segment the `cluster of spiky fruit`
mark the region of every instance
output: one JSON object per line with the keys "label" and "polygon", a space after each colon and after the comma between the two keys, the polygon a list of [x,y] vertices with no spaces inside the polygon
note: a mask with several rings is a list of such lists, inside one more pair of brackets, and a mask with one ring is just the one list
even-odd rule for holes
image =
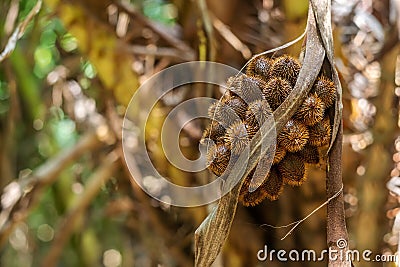
{"label": "cluster of spiky fruit", "polygon": [[[293,89],[297,79],[301,66],[298,60],[288,55],[284,55],[273,59],[263,56],[257,57],[250,62],[244,75],[228,79],[228,91],[221,100],[210,107],[209,114],[213,119],[208,127],[204,132],[202,141],[208,138],[214,142],[207,152],[207,161],[208,167],[215,175],[220,176],[225,172],[231,157],[238,156],[246,147],[259,128],[285,100]],[[321,75],[315,82],[311,91],[303,103],[277,136],[277,143],[271,169],[258,183],[253,179],[254,170],[245,179],[240,192],[239,201],[246,206],[253,206],[258,204],[266,198],[273,200],[277,200],[283,190],[284,185],[301,186],[306,179],[308,165],[318,164],[320,160],[319,148],[329,145],[331,134],[331,124],[326,110],[332,106],[335,100],[336,88],[332,81]],[[255,185],[256,190],[248,190]]]}

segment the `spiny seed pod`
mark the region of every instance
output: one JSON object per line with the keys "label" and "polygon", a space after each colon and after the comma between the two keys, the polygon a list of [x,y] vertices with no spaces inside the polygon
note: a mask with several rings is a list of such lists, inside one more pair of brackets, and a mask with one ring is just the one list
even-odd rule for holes
{"label": "spiny seed pod", "polygon": [[222,125],[215,121],[212,121],[204,131],[202,137],[200,141],[201,144],[203,144],[207,138],[212,140],[215,142],[216,142],[222,139],[226,132],[225,128]]}
{"label": "spiny seed pod", "polygon": [[244,80],[246,80],[245,83],[248,83],[247,79],[248,77],[247,75],[241,74],[239,75],[230,77],[228,80],[227,85],[229,94],[225,95],[228,96],[237,96],[244,100],[245,101],[249,103],[248,98],[254,97],[245,89],[244,88]]}
{"label": "spiny seed pod", "polygon": [[272,115],[272,111],[267,101],[263,99],[259,99],[250,103],[246,112],[245,120],[250,124],[248,125],[255,125],[260,126]]}
{"label": "spiny seed pod", "polygon": [[269,73],[273,60],[264,55],[261,55],[251,60],[247,67],[246,72],[247,76],[259,77],[265,81],[269,80]]}
{"label": "spiny seed pod", "polygon": [[215,102],[209,106],[208,111],[208,116],[211,118],[215,117],[216,111],[216,109],[219,104],[218,100],[217,102]]}
{"label": "spiny seed pod", "polygon": [[238,96],[242,99],[247,103],[251,102],[258,99],[262,99],[262,91],[266,84],[262,79],[246,76],[248,75],[239,75],[238,77],[234,76],[229,78],[227,84],[230,95],[234,96]]}
{"label": "spiny seed pod", "polygon": [[290,119],[283,128],[281,132],[278,136],[278,144],[288,151],[291,152],[296,152],[300,150],[305,146],[307,142],[309,137],[309,133],[307,127],[302,123],[296,120]]}
{"label": "spiny seed pod", "polygon": [[228,98],[225,103],[230,107],[233,109],[233,110],[242,120],[245,119],[245,115],[247,110],[247,105],[240,97],[236,96],[231,96],[233,97]]}
{"label": "spiny seed pod", "polygon": [[[215,106],[211,106],[209,109],[209,116],[214,120],[218,121],[222,126],[227,127],[236,121],[240,121],[240,117],[230,105],[229,103],[225,102],[216,102]],[[230,103],[233,104],[235,103]]]}
{"label": "spiny seed pod", "polygon": [[266,192],[266,197],[272,201],[277,200],[283,191],[284,186],[283,181],[278,172],[276,167],[272,167],[269,173],[269,178],[265,180],[263,184],[261,185],[260,190],[262,190]]}
{"label": "spiny seed pod", "polygon": [[325,117],[321,122],[309,127],[309,143],[310,145],[319,147],[324,146],[329,144],[331,135],[331,130],[330,121],[328,117]]}
{"label": "spiny seed pod", "polygon": [[273,164],[277,164],[284,158],[286,154],[286,150],[281,146],[277,145],[276,148],[274,157],[273,162]]}
{"label": "spiny seed pod", "polygon": [[301,121],[306,125],[310,126],[314,125],[322,120],[324,115],[325,107],[325,106],[322,100],[314,93],[315,94],[310,94],[304,101],[300,107],[296,112],[294,116],[294,118],[299,120]]}
{"label": "spiny seed pod", "polygon": [[246,127],[245,126],[241,121],[236,121],[228,128],[224,137],[224,140],[227,145],[231,148],[232,154],[238,155],[239,154],[244,150],[249,143],[249,141]]}
{"label": "spiny seed pod", "polygon": [[234,76],[229,77],[227,82],[226,85],[228,89],[230,97],[231,96],[239,96],[242,94],[241,85],[243,79],[245,75],[241,74],[240,75]]}
{"label": "spiny seed pod", "polygon": [[239,96],[247,103],[249,103],[259,99],[263,98],[262,92],[266,86],[266,83],[261,79],[253,77],[245,76],[244,76],[241,83],[241,93]]}
{"label": "spiny seed pod", "polygon": [[279,77],[286,80],[290,82],[290,84],[294,87],[295,84],[300,70],[301,66],[298,60],[295,58],[291,56],[287,55],[282,55],[274,60],[270,69],[270,74],[269,72],[270,77]]}
{"label": "spiny seed pod", "polygon": [[303,149],[298,152],[294,153],[297,155],[301,158],[302,158],[305,163],[312,164],[318,164],[319,162],[319,155],[318,148],[309,144],[307,144]]}
{"label": "spiny seed pod", "polygon": [[272,160],[273,160],[271,156],[267,154],[265,154],[260,160],[257,165],[252,171],[253,174],[249,185],[250,192],[254,191],[262,185],[268,177],[268,174],[270,170],[272,164]]}
{"label": "spiny seed pod", "polygon": [[292,153],[287,153],[287,154],[283,160],[278,164],[278,169],[284,183],[293,186],[299,186],[303,184],[303,183],[306,179],[306,167],[303,160],[298,156]]}
{"label": "spiny seed pod", "polygon": [[224,173],[228,165],[230,158],[230,151],[228,147],[225,144],[221,143],[217,143],[210,147],[208,151],[207,152],[207,156],[206,158],[208,167],[215,175],[220,176]]}
{"label": "spiny seed pod", "polygon": [[279,77],[274,77],[269,80],[266,84],[262,92],[264,97],[268,102],[271,108],[274,110],[280,106],[288,96],[292,90],[292,87],[288,81],[283,79]]}
{"label": "spiny seed pod", "polygon": [[244,120],[243,123],[244,124],[248,134],[248,139],[251,140],[258,131],[259,129],[258,124],[255,125],[251,124],[246,120]]}
{"label": "spiny seed pod", "polygon": [[239,195],[239,200],[242,204],[243,205],[247,207],[249,206],[253,206],[257,205],[263,201],[267,196],[267,192],[266,191],[261,189],[261,187],[257,188],[255,191],[251,192],[249,190],[250,183],[252,179],[253,174],[253,170],[245,179],[245,180],[241,188]]}
{"label": "spiny seed pod", "polygon": [[316,81],[313,86],[313,90],[324,103],[327,108],[328,108],[332,105],[336,98],[336,87],[333,81],[323,76],[320,76]]}

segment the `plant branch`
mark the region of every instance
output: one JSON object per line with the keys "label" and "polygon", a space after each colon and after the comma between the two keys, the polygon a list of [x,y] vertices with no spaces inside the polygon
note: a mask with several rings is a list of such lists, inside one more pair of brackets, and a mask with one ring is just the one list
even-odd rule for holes
{"label": "plant branch", "polygon": [[[339,248],[337,242],[340,240],[346,240],[348,245],[348,235],[346,227],[344,207],[343,190],[339,195],[327,204],[327,241],[328,247],[332,249],[346,251],[348,246]],[[327,195],[331,196],[343,187],[342,180],[342,139],[343,135],[342,124],[340,124],[339,131],[331,149],[329,156],[326,185]],[[329,258],[329,267],[351,266],[351,262],[340,257],[335,258]],[[343,255],[347,255],[344,252]]]}
{"label": "plant branch", "polygon": [[99,192],[101,188],[113,175],[119,164],[118,157],[115,150],[108,155],[100,166],[88,179],[88,181],[85,186],[85,190],[82,194],[75,198],[74,202],[71,206],[61,225],[57,231],[58,235],[54,238],[53,244],[43,261],[41,266],[49,266],[47,267],[57,266],[58,260],[62,252],[65,245],[76,228],[78,219],[87,208]]}
{"label": "plant branch", "polygon": [[96,133],[88,133],[82,137],[78,143],[73,147],[69,149],[61,151],[60,153],[49,160],[35,170],[27,177],[12,182],[5,187],[1,196],[0,229],[0,247],[4,244],[8,236],[17,224],[22,221],[28,216],[29,212],[40,200],[44,189],[58,178],[58,175],[72,162],[85,153],[101,146],[102,144],[98,139]]}
{"label": "plant branch", "polygon": [[184,42],[175,37],[167,31],[166,31],[165,27],[158,23],[152,21],[148,19],[134,9],[130,4],[125,1],[114,1],[115,5],[120,8],[130,16],[135,18],[141,23],[147,26],[156,33],[167,42],[174,47],[181,51],[181,57],[187,60],[195,60],[195,54],[191,47],[190,47]]}
{"label": "plant branch", "polygon": [[28,24],[40,10],[42,5],[42,0],[38,0],[36,4],[21,23],[18,25],[12,34],[9,38],[5,47],[3,51],[1,52],[0,57],[0,62],[1,62],[9,56],[14,50],[16,46],[17,42],[23,35]]}
{"label": "plant branch", "polygon": [[[130,179],[130,183],[134,192],[135,196],[139,201],[144,210],[148,222],[155,233],[168,243],[177,243],[174,240],[174,235],[172,235],[170,230],[163,223],[163,219],[156,213],[156,209],[150,204],[148,196],[144,192],[133,179],[131,175],[137,175],[130,172],[127,165],[125,160],[122,160],[122,165],[127,177],[131,178]],[[176,245],[172,245],[167,247],[172,256],[173,255],[175,260],[179,263],[179,266],[191,266],[192,264],[185,253],[183,253]],[[118,152],[120,154],[120,158],[123,159],[123,154],[122,147],[119,147]],[[136,165],[136,163],[132,161],[132,165]],[[129,159],[134,161],[134,158]],[[139,172],[138,168],[135,169]],[[142,174],[138,173],[137,176]]]}
{"label": "plant branch", "polygon": [[[335,195],[343,187],[342,176],[342,140],[343,136],[342,115],[342,90],[337,72],[334,66],[334,62],[333,39],[331,23],[331,1],[327,0],[318,1],[314,0],[310,0],[310,9],[312,9],[315,16],[318,28],[326,53],[329,64],[329,70],[333,80],[337,87],[337,99],[335,106],[333,117],[333,126],[332,137],[328,157],[326,188],[328,197]],[[343,190],[339,195],[327,203],[327,244],[330,249],[340,250],[344,252],[348,251],[348,235],[346,227],[344,207]],[[329,267],[340,266],[351,266],[351,262],[344,257],[339,257],[335,258],[329,257]],[[339,240],[346,241],[341,243],[339,248],[338,244]],[[347,255],[345,252],[343,255]]]}

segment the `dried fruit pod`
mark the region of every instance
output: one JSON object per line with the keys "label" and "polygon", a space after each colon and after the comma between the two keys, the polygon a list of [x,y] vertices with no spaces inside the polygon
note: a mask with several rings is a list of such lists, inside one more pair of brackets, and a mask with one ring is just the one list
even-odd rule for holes
{"label": "dried fruit pod", "polygon": [[247,130],[244,123],[240,121],[236,121],[228,128],[224,137],[225,144],[227,144],[230,148],[232,152],[232,154],[239,155],[246,147],[249,143],[248,134],[247,135]]}
{"label": "dried fruit pod", "polygon": [[296,152],[296,155],[300,156],[303,160],[305,163],[312,164],[318,164],[319,162],[319,155],[318,148],[309,144],[307,144],[303,149],[298,152]]}
{"label": "dried fruit pod", "polygon": [[248,206],[253,206],[257,205],[263,201],[267,196],[267,192],[260,187],[258,187],[256,191],[250,192],[249,189],[250,185],[254,171],[254,169],[245,179],[245,180],[241,188],[239,195],[239,202],[243,205],[247,207]]}
{"label": "dried fruit pod", "polygon": [[212,119],[218,121],[222,126],[227,127],[232,124],[236,121],[240,121],[241,120],[239,114],[237,114],[235,110],[231,107],[229,103],[225,102],[217,102],[209,108],[209,114],[208,114],[211,118]]}
{"label": "dried fruit pod", "polygon": [[226,84],[230,96],[239,96],[242,94],[241,85],[242,81],[245,76],[244,74],[239,74],[241,75],[233,76],[229,77],[227,82]]}
{"label": "dried fruit pod", "polygon": [[275,150],[275,154],[273,160],[273,164],[277,164],[285,157],[286,153],[286,151],[282,146],[278,145],[277,145]]}
{"label": "dried fruit pod", "polygon": [[249,188],[251,192],[255,191],[258,187],[262,185],[266,178],[268,178],[268,174],[270,171],[272,164],[273,158],[270,153],[267,152],[263,157],[261,157],[257,165],[253,170],[253,175],[250,183]]}
{"label": "dried fruit pod", "polygon": [[270,200],[272,201],[277,200],[282,193],[283,191],[284,185],[282,177],[279,174],[276,167],[272,167],[269,173],[269,177],[263,183],[260,188],[260,190],[262,190],[266,192],[266,197]]}
{"label": "dried fruit pod", "polygon": [[264,97],[268,102],[268,103],[273,110],[274,110],[280,106],[288,96],[292,90],[292,87],[288,81],[279,77],[272,77],[266,84],[262,92]]}
{"label": "dried fruit pod", "polygon": [[313,86],[313,90],[324,103],[327,109],[328,108],[334,103],[334,102],[336,98],[336,87],[333,81],[323,76],[322,76],[318,78],[317,79]]}
{"label": "dried fruit pod", "polygon": [[202,144],[204,143],[206,139],[210,139],[214,141],[215,142],[219,142],[217,141],[223,140],[223,138],[226,132],[225,128],[222,125],[215,121],[212,121],[204,131],[201,139],[200,142]]}
{"label": "dried fruit pod", "polygon": [[289,55],[282,55],[274,60],[270,69],[269,76],[272,77],[279,77],[286,80],[290,83],[293,88],[295,84],[301,67],[301,66],[300,62],[295,58]]}
{"label": "dried fruit pod", "polygon": [[208,167],[215,175],[220,176],[224,173],[228,165],[230,158],[230,150],[227,145],[226,145],[222,143],[217,143],[210,147],[208,151],[207,152],[207,156],[206,158]]}
{"label": "dried fruit pod", "polygon": [[325,109],[325,105],[323,101],[314,93],[315,94],[311,94],[307,97],[299,108],[294,115],[294,118],[299,120],[305,124],[305,125],[310,126],[314,125],[322,120],[324,116]]}
{"label": "dried fruit pod", "polygon": [[293,153],[287,153],[287,154],[283,160],[278,164],[278,169],[284,183],[293,186],[299,186],[303,184],[303,183],[306,179],[306,167],[304,161],[297,155]]}
{"label": "dried fruit pod", "polygon": [[253,77],[245,76],[242,81],[241,86],[242,94],[240,95],[245,102],[249,103],[263,98],[262,92],[266,86],[266,83],[261,79]]}
{"label": "dried fruit pod", "polygon": [[306,126],[302,123],[296,120],[290,119],[283,128],[278,137],[278,144],[286,150],[290,152],[296,152],[301,150],[306,144],[309,138],[309,132]]}
{"label": "dried fruit pod", "polygon": [[308,127],[309,131],[309,144],[318,147],[324,146],[329,144],[331,135],[331,128],[330,121],[328,117],[325,117],[321,122],[316,124],[313,126]]}
{"label": "dried fruit pod", "polygon": [[259,99],[250,103],[246,112],[245,120],[250,124],[248,125],[255,125],[259,126],[263,124],[268,118],[268,117],[272,116],[272,111],[267,101],[263,99]]}
{"label": "dried fruit pod", "polygon": [[258,124],[248,124],[250,123],[246,120],[242,122],[244,123],[242,124],[244,124],[248,134],[248,139],[251,140],[259,130]]}
{"label": "dried fruit pod", "polygon": [[269,73],[273,60],[264,55],[261,55],[251,60],[247,67],[246,71],[246,75],[260,78],[264,80],[264,81],[268,81],[269,77]]}
{"label": "dried fruit pod", "polygon": [[217,101],[215,102],[209,106],[208,110],[208,114],[209,118],[214,118],[216,114],[217,108],[217,106],[221,105],[219,104],[221,103]]}
{"label": "dried fruit pod", "polygon": [[243,101],[240,97],[236,96],[232,96],[232,97],[227,98],[225,103],[230,107],[232,108],[232,109],[242,120],[245,119],[246,112],[248,107],[247,106],[246,102]]}

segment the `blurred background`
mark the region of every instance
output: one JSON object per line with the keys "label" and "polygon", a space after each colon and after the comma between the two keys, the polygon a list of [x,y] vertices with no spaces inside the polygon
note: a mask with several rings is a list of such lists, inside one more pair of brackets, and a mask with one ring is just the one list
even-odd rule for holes
{"label": "blurred background", "polygon": [[[165,205],[150,198],[132,181],[123,157],[121,142],[122,120],[129,100],[141,83],[156,73],[175,64],[196,60],[216,61],[240,69],[252,55],[276,47],[301,35],[305,28],[308,5],[307,0],[221,0],[217,1],[195,0],[42,0],[2,0],[0,4],[0,103],[0,265],[8,267],[48,266],[194,266],[193,234],[212,207],[180,208]],[[375,254],[393,254],[397,250],[399,227],[394,220],[399,210],[399,198],[386,189],[386,182],[400,174],[400,61],[398,40],[400,27],[400,0],[333,0],[332,5],[336,62],[343,84],[344,124],[344,139],[343,172],[345,204],[350,249],[369,249]],[[253,208],[239,207],[228,240],[214,266],[304,266],[301,262],[259,262],[256,253],[266,245],[271,249],[312,249],[320,251],[326,248],[326,211],[323,207],[285,239],[281,240],[289,228],[274,228],[266,225],[283,226],[303,218],[326,200],[324,167],[310,169],[308,181],[299,188],[286,188],[281,198],[274,202],[266,201]],[[207,171],[192,173],[184,172],[169,164],[160,145],[160,128],[167,113],[181,101],[198,96],[220,97],[220,90],[199,84],[167,94],[154,109],[147,125],[147,146],[157,170],[176,184],[189,186],[204,183],[215,178]],[[207,121],[197,120],[182,131],[179,138],[182,151],[189,158],[198,158],[198,142]],[[281,52],[298,55],[302,46],[300,42]],[[395,266],[395,263],[362,263],[358,266]],[[321,266],[327,264],[319,262],[306,266]]]}

